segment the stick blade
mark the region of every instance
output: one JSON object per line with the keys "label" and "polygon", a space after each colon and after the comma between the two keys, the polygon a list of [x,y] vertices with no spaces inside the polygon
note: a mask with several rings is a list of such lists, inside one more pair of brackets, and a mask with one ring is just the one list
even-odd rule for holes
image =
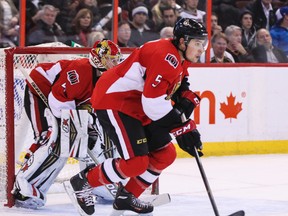
{"label": "stick blade", "polygon": [[239,210],[241,211],[238,211],[232,214],[228,215],[229,216],[245,216],[245,212],[243,210]]}

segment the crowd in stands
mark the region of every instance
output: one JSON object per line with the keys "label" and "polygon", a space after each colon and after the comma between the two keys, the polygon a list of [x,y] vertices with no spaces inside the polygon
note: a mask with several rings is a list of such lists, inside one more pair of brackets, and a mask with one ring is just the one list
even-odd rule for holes
{"label": "crowd in stands", "polygon": [[[220,62],[287,62],[288,50],[288,4],[286,0],[212,0],[211,33],[211,40],[210,61],[215,63]],[[58,41],[68,44],[69,40],[86,47],[91,47],[95,40],[106,38],[111,39],[112,31],[112,1],[102,0],[26,0],[26,46]],[[206,0],[119,0],[118,15],[119,20],[118,27],[118,46],[123,47],[138,47],[149,41],[161,38],[173,38],[173,27],[178,20],[183,17],[189,17],[206,24]],[[19,0],[0,0],[0,43],[1,47],[19,46]],[[265,55],[258,58],[262,50]],[[206,58],[202,56],[200,61],[204,62]]]}

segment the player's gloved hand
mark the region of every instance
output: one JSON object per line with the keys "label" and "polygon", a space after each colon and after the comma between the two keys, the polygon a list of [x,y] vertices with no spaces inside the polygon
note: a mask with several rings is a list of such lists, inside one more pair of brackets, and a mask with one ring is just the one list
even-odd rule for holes
{"label": "player's gloved hand", "polygon": [[196,106],[197,107],[199,104],[201,99],[200,98],[197,94],[190,90],[184,90],[186,91],[182,91],[178,100],[174,106],[176,108],[181,112],[182,112],[185,114],[186,118],[189,118]]}
{"label": "player's gloved hand", "polygon": [[190,154],[190,155],[195,157],[196,155],[195,149],[194,146],[197,149],[199,157],[203,156],[202,150],[203,146],[201,140],[201,136],[199,132],[196,128],[196,125],[194,121],[190,119],[189,120],[185,122],[185,124],[179,127],[173,129],[171,132],[176,138],[178,144],[180,148]]}

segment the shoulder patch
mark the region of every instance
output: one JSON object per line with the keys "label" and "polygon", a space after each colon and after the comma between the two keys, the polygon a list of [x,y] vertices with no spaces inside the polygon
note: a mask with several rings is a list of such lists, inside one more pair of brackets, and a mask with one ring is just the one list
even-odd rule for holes
{"label": "shoulder patch", "polygon": [[80,82],[79,80],[79,76],[77,72],[75,71],[77,70],[71,70],[73,71],[68,71],[67,74],[67,78],[71,85],[72,85],[76,84]]}
{"label": "shoulder patch", "polygon": [[165,58],[165,62],[166,61],[174,68],[176,68],[178,66],[179,62],[176,57],[175,55],[168,53]]}

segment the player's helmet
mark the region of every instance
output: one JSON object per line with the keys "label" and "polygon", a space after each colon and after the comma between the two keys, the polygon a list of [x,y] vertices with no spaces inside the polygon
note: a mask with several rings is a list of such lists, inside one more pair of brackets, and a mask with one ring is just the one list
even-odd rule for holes
{"label": "player's helmet", "polygon": [[175,24],[173,32],[174,36],[174,40],[179,41],[180,38],[184,38],[185,42],[187,43],[192,39],[198,39],[207,41],[207,36],[208,36],[206,28],[200,23],[190,18],[182,18]]}
{"label": "player's helmet", "polygon": [[113,43],[111,40],[103,39],[103,40],[95,42],[92,49],[90,50],[89,57],[90,64],[96,68],[101,69],[109,69],[111,66],[111,62],[113,66],[119,64],[122,59],[122,55],[120,49],[117,44]]}

